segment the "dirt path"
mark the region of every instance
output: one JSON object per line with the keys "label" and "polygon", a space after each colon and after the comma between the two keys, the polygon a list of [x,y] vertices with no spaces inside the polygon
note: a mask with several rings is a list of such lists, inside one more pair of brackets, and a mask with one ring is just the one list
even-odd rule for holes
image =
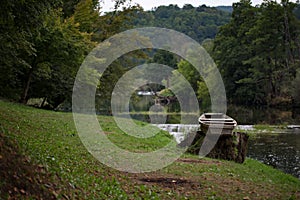
{"label": "dirt path", "polygon": [[[223,197],[234,199],[282,199],[282,197],[279,191],[275,191],[271,184],[258,184],[245,181],[235,177],[228,178],[217,174],[218,173],[205,172],[198,176],[192,176],[187,172],[185,176],[166,173],[159,171],[157,172],[138,174],[128,174],[125,176],[129,176],[132,182],[138,184],[146,185],[151,188],[159,188],[160,192],[165,194],[172,193],[184,198],[193,199],[205,199]],[[195,165],[208,165],[219,166],[224,164],[221,161],[200,159],[180,159],[175,162],[184,163],[189,163]],[[300,193],[299,191],[292,195],[294,195],[296,199],[300,199]]]}

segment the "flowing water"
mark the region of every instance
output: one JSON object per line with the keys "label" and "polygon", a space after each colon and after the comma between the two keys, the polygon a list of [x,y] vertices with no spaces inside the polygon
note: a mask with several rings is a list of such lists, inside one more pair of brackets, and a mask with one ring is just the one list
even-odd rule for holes
{"label": "flowing water", "polygon": [[[300,130],[295,129],[291,130],[286,129],[282,129],[275,133],[271,131],[265,131],[261,133],[256,133],[250,136],[248,144],[248,157],[255,159],[288,173],[292,174],[300,179]],[[246,132],[250,132],[254,130],[252,124],[266,124],[271,125],[294,124],[300,124],[300,108],[289,108],[291,109],[283,108],[279,109],[259,107],[261,108],[249,107],[245,107],[232,105],[228,105],[228,109],[227,114],[235,119],[240,124],[244,124],[244,126],[238,127]],[[185,121],[182,121],[182,115],[178,114],[174,109],[168,108],[169,112],[173,112],[167,114],[165,124],[155,125],[160,128],[167,131],[175,137],[178,143],[183,140],[186,133],[188,132],[195,131],[199,128],[198,121],[199,114],[183,114]],[[151,123],[151,114],[145,113],[153,103],[153,99],[146,97],[142,97],[138,105],[140,106],[133,106],[131,110],[135,112],[131,114],[131,118],[146,122]]]}
{"label": "flowing water", "polygon": [[190,125],[172,124],[152,124],[154,125],[161,129],[165,131],[167,131],[172,135],[173,135],[176,140],[177,143],[179,143],[184,140],[186,134],[190,133],[191,132],[195,132],[199,129],[199,125],[195,125],[195,124]]}
{"label": "flowing water", "polygon": [[[276,132],[277,133],[271,132],[254,133],[250,136],[248,144],[248,150],[247,157],[249,157],[260,161],[266,164],[274,167],[286,173],[292,174],[300,179],[300,129],[294,129],[290,130],[286,129],[282,129]],[[184,137],[188,132],[197,131],[200,125],[191,124],[193,125],[169,124],[153,124],[156,126],[168,132],[173,135],[178,143],[182,141]],[[239,129],[243,129],[247,132],[253,130],[253,126],[249,125],[239,126]]]}

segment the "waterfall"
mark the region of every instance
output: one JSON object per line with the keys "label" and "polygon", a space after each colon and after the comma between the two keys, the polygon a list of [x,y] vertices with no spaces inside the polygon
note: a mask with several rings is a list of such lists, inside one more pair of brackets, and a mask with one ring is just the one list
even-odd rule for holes
{"label": "waterfall", "polygon": [[200,125],[194,124],[152,124],[155,126],[163,130],[168,132],[172,135],[173,135],[177,143],[179,143],[184,140],[184,139],[187,134],[191,132],[195,132],[199,130]]}

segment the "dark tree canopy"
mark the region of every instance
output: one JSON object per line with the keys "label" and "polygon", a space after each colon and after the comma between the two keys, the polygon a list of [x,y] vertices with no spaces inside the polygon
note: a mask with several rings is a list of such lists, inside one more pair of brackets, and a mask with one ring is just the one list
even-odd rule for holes
{"label": "dark tree canopy", "polygon": [[160,27],[173,29],[183,33],[191,37],[197,41],[201,42],[205,39],[210,38],[214,38],[217,33],[219,27],[229,22],[230,18],[230,13],[214,8],[208,7],[204,5],[198,7],[194,7],[190,4],[186,4],[183,8],[180,8],[176,5],[171,4],[168,6],[160,6],[155,9],[156,10],[139,12],[134,22],[135,26],[139,27],[148,26]]}
{"label": "dark tree canopy", "polygon": [[231,22],[223,26],[218,33],[214,43],[214,50],[213,55],[221,71],[226,87],[227,94],[231,102],[235,103],[244,104],[272,105],[289,104],[292,102],[289,85],[294,78],[295,72],[299,66],[299,54],[300,50],[299,41],[299,22],[294,13],[295,7],[298,5],[285,0],[280,3],[272,1],[265,1],[258,7],[253,7],[250,0],[241,0],[240,2],[233,5],[233,10]]}
{"label": "dark tree canopy", "polygon": [[1,70],[0,79],[0,96],[6,98],[26,103],[31,98],[39,98],[48,103],[50,107],[54,108],[64,101],[69,100],[71,95],[75,76],[84,58],[95,45],[100,41],[99,30],[106,29],[106,33],[100,36],[102,40],[118,32],[123,29],[123,23],[127,24],[126,14],[121,14],[127,12],[126,9],[119,12],[118,18],[111,17],[111,23],[103,25],[106,21],[99,15],[98,1],[92,0],[72,0],[63,2],[59,0],[49,1],[43,0],[35,1],[4,0],[1,2],[0,15],[0,66]]}

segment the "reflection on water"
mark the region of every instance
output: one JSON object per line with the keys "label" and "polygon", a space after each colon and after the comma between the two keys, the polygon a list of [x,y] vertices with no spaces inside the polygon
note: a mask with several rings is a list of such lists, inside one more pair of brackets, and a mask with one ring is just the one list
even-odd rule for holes
{"label": "reflection on water", "polygon": [[[285,124],[300,124],[300,108],[282,108],[256,107],[250,107],[231,105],[227,105],[227,114],[232,117],[240,124],[246,125],[258,124],[278,125]],[[130,106],[130,112],[136,113],[131,115],[133,119],[142,120],[140,121],[150,122],[150,118],[147,112],[149,111],[150,107],[154,105],[154,96],[140,96],[136,99],[131,101]],[[190,115],[190,120],[182,122],[180,118],[182,116],[178,112],[182,109],[175,104],[170,104],[165,107],[167,113],[167,119],[165,123],[170,124],[175,124],[182,123],[186,124],[191,123],[198,123],[197,118],[205,111],[200,111],[201,113],[194,115]]]}
{"label": "reflection on water", "polygon": [[[296,130],[285,130],[285,132],[277,133],[256,133],[249,138],[248,147],[248,157],[258,160],[266,164],[274,167],[285,172],[294,175],[300,179],[300,130],[294,129]],[[164,124],[156,124],[154,125],[168,132],[173,135],[178,143],[183,140],[185,135],[189,132],[197,131],[200,125],[196,125]],[[253,126],[240,126],[240,128],[252,130]]]}
{"label": "reflection on water", "polygon": [[283,133],[274,134],[268,133],[258,133],[255,137],[250,137],[248,145],[248,157],[256,159],[283,171],[290,174],[294,175],[300,179],[300,130],[296,130]]}
{"label": "reflection on water", "polygon": [[[275,125],[290,124],[300,124],[300,109],[283,110],[271,108],[265,109],[255,108],[233,107],[229,107],[227,114],[232,117],[240,124],[246,125],[261,124]],[[200,114],[190,114],[170,113],[166,113],[167,117],[165,123],[170,124],[177,124],[181,123],[188,124],[197,124]],[[134,119],[146,122],[151,123],[150,116],[146,111],[142,112],[136,111],[138,112],[131,113],[131,117]],[[181,120],[182,116],[185,120],[183,121]]]}
{"label": "reflection on water", "polygon": [[253,107],[248,107],[229,105],[228,107],[227,114],[235,119],[238,123],[239,124],[266,124],[271,125],[292,124],[300,124],[300,108],[292,108],[288,109],[284,108],[281,109],[277,108]]}

